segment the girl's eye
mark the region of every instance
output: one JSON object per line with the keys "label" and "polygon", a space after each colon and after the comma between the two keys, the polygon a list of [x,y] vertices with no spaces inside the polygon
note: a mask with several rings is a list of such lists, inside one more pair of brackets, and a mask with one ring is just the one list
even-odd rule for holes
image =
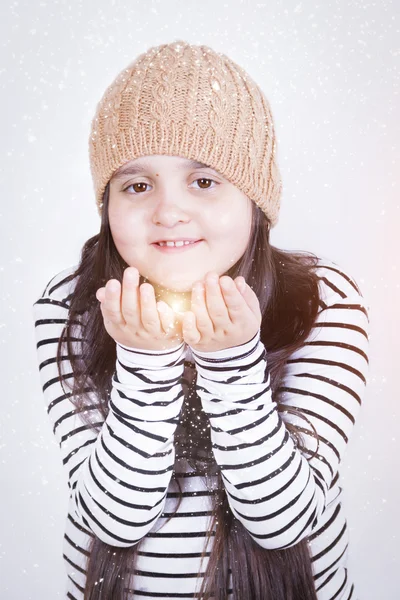
{"label": "girl's eye", "polygon": [[[196,179],[195,182],[212,182],[218,185],[219,184],[215,181],[209,178],[198,178],[200,179]],[[211,188],[207,186],[208,187],[200,187],[200,189],[213,189]]]}
{"label": "girl's eye", "polygon": [[[128,186],[123,190],[124,192],[128,191],[130,187],[134,188],[135,192],[134,195],[140,194],[140,192],[147,191],[142,188],[140,190],[140,186],[148,186],[150,185],[144,182],[136,182],[138,183],[131,184]],[[196,182],[202,182],[199,189],[214,189],[208,185],[205,186],[207,187],[202,187],[204,184],[204,182],[210,182],[215,183],[217,186],[218,184],[219,183],[209,178],[200,178],[193,181]],[[135,190],[134,186],[139,186],[139,190]]]}
{"label": "girl's eye", "polygon": [[[124,189],[123,190],[125,193],[130,188],[136,186],[146,186],[150,185],[144,182],[139,182],[137,183],[131,184]],[[135,195],[137,193],[139,193],[135,191]],[[146,190],[142,190],[140,191],[144,191]]]}

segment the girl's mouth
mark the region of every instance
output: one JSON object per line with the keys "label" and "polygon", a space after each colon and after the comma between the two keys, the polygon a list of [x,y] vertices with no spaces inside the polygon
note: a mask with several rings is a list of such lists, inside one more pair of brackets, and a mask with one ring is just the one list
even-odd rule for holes
{"label": "girl's mouth", "polygon": [[184,244],[180,246],[172,246],[162,245],[162,246],[157,243],[154,243],[151,245],[161,252],[166,253],[173,253],[173,254],[187,251],[196,247],[204,240],[201,239],[193,243],[185,244]]}

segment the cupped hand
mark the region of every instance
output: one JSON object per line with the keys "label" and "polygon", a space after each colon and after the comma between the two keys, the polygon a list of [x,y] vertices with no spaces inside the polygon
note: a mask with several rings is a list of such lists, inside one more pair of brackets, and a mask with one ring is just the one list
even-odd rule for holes
{"label": "cupped hand", "polygon": [[96,292],[96,296],[99,302],[105,328],[111,337],[120,344],[131,348],[149,350],[162,350],[176,347],[183,341],[181,325],[172,308],[164,302],[156,302],[154,287],[148,282],[142,283],[139,287],[139,273],[136,268],[131,266],[124,269],[122,285],[117,279],[110,279],[104,287],[99,288]]}
{"label": "cupped hand", "polygon": [[233,280],[227,275],[220,277],[214,272],[208,272],[204,282],[196,282],[192,288],[191,310],[184,313],[182,320],[182,327],[183,339],[193,350],[203,352],[210,352],[229,348],[246,343],[255,335],[261,326],[262,316],[258,299],[255,293],[241,276]]}

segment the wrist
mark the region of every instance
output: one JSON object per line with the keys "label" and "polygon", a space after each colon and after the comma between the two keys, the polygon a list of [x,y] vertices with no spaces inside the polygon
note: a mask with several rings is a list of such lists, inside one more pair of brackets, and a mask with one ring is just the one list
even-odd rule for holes
{"label": "wrist", "polygon": [[185,343],[182,342],[170,348],[162,350],[154,350],[134,348],[116,342],[117,359],[124,364],[139,367],[148,367],[152,369],[157,368],[164,368],[170,366],[175,366],[182,358],[185,354]]}
{"label": "wrist", "polygon": [[236,360],[239,358],[244,358],[253,352],[256,347],[259,343],[262,343],[260,337],[260,328],[255,335],[251,339],[244,343],[236,346],[219,350],[208,352],[199,351],[191,348],[191,352],[196,363],[199,362],[224,362],[224,364],[230,360]]}

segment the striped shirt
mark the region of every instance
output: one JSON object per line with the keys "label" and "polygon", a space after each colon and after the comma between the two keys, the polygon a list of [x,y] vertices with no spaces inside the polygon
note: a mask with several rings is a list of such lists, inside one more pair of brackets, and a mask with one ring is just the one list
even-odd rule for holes
{"label": "striped shirt", "polygon": [[[200,578],[196,578],[211,514],[214,475],[207,486],[175,448],[181,410],[187,396],[183,380],[192,380],[208,421],[215,460],[221,472],[231,511],[258,544],[272,550],[293,546],[308,535],[308,539],[318,600],[357,600],[357,592],[347,566],[349,537],[342,505],[339,469],[360,408],[368,376],[368,308],[355,280],[334,262],[320,258],[316,269],[321,297],[317,318],[304,344],[288,358],[279,392],[280,404],[297,408],[308,420],[278,409],[271,395],[267,353],[258,333],[245,345],[209,353],[193,351],[184,343],[170,350],[153,352],[116,345],[117,358],[112,381],[108,415],[105,421],[97,410],[95,392],[91,409],[101,427],[100,433],[86,426],[58,379],[56,360],[57,343],[68,317],[69,304],[77,280],[57,285],[77,268],[64,269],[49,281],[42,295],[33,305],[40,377],[48,413],[67,475],[70,495],[63,547],[67,577],[65,598],[83,600],[87,546],[93,534],[108,544],[125,548],[139,543],[131,597],[137,600],[144,598],[194,598],[200,587]],[[297,425],[306,448],[300,450],[284,424]],[[175,508],[179,490],[174,478],[179,479],[184,497],[176,515],[166,523]],[[73,377],[68,355],[63,358],[64,379]],[[204,574],[213,541],[211,536],[202,568]],[[310,422],[320,436],[319,450],[314,436]]]}

